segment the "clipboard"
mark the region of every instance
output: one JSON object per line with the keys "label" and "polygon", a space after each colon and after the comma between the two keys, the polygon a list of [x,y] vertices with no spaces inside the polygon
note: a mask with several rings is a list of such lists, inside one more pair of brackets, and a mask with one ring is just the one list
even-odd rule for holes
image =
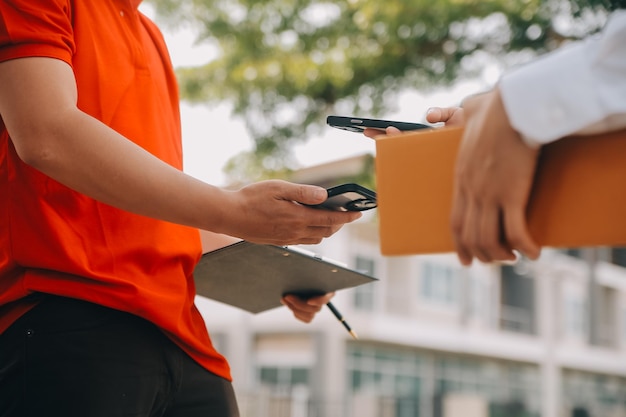
{"label": "clipboard", "polygon": [[[564,138],[542,147],[527,211],[527,215],[531,236],[543,247],[626,246],[626,130],[601,135]],[[463,129],[446,127],[376,138],[376,170],[380,241],[382,255],[402,255],[453,252],[454,248],[449,222],[452,199],[454,167]]]}
{"label": "clipboard", "polygon": [[351,269],[332,261],[293,247],[255,244],[247,241],[241,241],[204,254],[194,270],[196,290],[199,295],[236,307],[254,314],[282,306],[280,300],[284,294],[296,294],[304,298],[375,282],[377,279],[364,273]]}

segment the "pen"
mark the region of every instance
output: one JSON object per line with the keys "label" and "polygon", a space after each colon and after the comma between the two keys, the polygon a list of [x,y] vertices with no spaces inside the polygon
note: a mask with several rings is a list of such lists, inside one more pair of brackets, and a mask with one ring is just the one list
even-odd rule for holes
{"label": "pen", "polygon": [[357,334],[353,331],[347,322],[343,317],[342,315],[331,302],[329,302],[326,304],[333,314],[343,325],[354,339],[358,339],[358,338]]}

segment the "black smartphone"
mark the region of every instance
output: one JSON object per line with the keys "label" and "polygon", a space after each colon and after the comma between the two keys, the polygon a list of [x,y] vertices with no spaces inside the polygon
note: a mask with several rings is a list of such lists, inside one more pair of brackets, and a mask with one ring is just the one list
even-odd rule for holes
{"label": "black smartphone", "polygon": [[327,200],[320,204],[311,207],[321,208],[338,211],[363,211],[375,208],[377,207],[376,192],[354,183],[348,183],[332,187],[327,189],[328,195]]}
{"label": "black smartphone", "polygon": [[433,127],[425,124],[376,119],[372,119],[355,117],[337,116],[332,115],[327,117],[327,123],[329,126],[353,132],[362,132],[367,128],[378,129],[383,131],[388,127],[392,126],[402,131],[407,131],[418,130]]}

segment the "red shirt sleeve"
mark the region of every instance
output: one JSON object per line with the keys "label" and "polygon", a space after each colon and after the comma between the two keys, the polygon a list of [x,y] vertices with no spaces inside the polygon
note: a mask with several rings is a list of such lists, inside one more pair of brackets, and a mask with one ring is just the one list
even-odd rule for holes
{"label": "red shirt sleeve", "polygon": [[0,61],[5,61],[10,59],[35,56],[57,58],[71,64],[74,48],[72,20],[72,9],[71,0],[1,0],[0,5]]}

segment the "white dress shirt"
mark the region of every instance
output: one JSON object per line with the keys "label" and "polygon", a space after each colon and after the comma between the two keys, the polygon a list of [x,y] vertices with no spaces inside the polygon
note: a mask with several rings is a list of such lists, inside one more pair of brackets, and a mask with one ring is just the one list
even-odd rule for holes
{"label": "white dress shirt", "polygon": [[626,127],[626,10],[613,12],[602,33],[565,46],[503,76],[499,83],[499,87],[506,111],[513,126],[530,146],[538,146],[571,135],[584,135],[612,131]]}

